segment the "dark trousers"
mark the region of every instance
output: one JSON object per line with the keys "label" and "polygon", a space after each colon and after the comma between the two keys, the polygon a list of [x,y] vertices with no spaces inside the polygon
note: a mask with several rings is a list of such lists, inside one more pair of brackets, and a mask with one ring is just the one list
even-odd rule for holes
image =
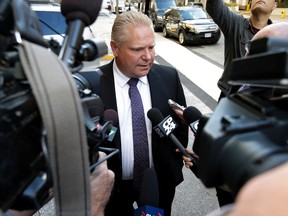
{"label": "dark trousers", "polygon": [[133,181],[131,180],[124,180],[126,181],[121,181],[116,184],[114,189],[113,190],[108,203],[106,206],[105,211],[105,216],[114,216],[118,215],[129,216],[133,216],[134,212],[133,204],[135,200],[137,202],[139,198],[139,192],[133,189]]}
{"label": "dark trousers", "polygon": [[[111,196],[107,205],[106,204],[105,212],[105,216],[114,216],[118,215],[129,216],[133,216],[134,214],[134,210],[133,205],[134,201],[139,202],[139,191],[134,190],[133,187],[133,181],[131,180],[127,180],[125,181],[117,182],[114,189],[113,190]],[[170,216],[171,214],[171,210],[172,204],[175,194],[175,188],[171,190],[167,190],[167,185],[163,184],[159,186],[159,194],[160,198],[159,202],[159,206],[158,208],[164,209],[164,215],[166,216]]]}
{"label": "dark trousers", "polygon": [[234,202],[234,197],[232,193],[222,189],[223,188],[218,187],[214,188],[216,189],[218,202],[220,207],[225,205],[230,204]]}

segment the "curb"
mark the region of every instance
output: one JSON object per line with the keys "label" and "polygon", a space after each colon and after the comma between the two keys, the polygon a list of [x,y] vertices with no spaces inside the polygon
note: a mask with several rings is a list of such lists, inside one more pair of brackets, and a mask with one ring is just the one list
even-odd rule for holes
{"label": "curb", "polygon": [[110,54],[108,54],[102,57],[101,58],[100,60],[110,60],[114,59],[114,55]]}

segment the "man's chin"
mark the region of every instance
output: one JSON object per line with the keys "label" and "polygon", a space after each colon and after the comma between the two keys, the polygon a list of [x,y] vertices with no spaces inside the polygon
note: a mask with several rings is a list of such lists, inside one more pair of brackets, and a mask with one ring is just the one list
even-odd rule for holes
{"label": "man's chin", "polygon": [[251,13],[254,15],[257,15],[263,13],[265,13],[265,5],[263,4],[258,4],[252,11],[251,9]]}

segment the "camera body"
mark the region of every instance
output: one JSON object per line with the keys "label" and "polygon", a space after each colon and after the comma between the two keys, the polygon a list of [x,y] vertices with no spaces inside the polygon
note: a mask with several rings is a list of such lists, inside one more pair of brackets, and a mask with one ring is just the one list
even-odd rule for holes
{"label": "camera body", "polygon": [[[267,49],[262,53],[255,54],[246,58],[234,60],[231,69],[230,83],[235,86],[247,88],[244,90],[235,92],[225,98],[221,99],[214,112],[202,129],[197,131],[197,142],[194,143],[193,149],[200,158],[199,163],[198,176],[206,187],[212,187],[226,185],[235,196],[240,189],[248,180],[257,175],[288,161],[288,148],[287,141],[288,137],[287,133],[288,127],[288,99],[286,95],[288,92],[288,86],[286,81],[288,74],[288,45],[287,40],[271,38],[266,38],[255,43],[255,45],[261,43],[267,45]],[[273,42],[277,42],[277,46],[282,42],[282,50],[274,49]],[[273,71],[275,63],[277,66],[277,71]]]}
{"label": "camera body", "polygon": [[[21,20],[21,27],[25,29],[26,23],[28,27],[22,36],[27,40],[31,41],[41,46],[46,47],[47,43],[43,40],[42,35],[33,27],[37,26],[37,18],[33,16],[31,9],[21,1],[3,0],[0,4],[0,11],[4,18],[0,22],[1,26],[0,33],[0,138],[0,208],[4,211],[11,208],[20,210],[31,209],[39,209],[47,200],[53,196],[52,192],[53,186],[52,177],[47,147],[47,135],[44,127],[39,108],[19,59],[18,46],[16,34],[12,34],[12,29],[16,22],[14,22],[13,10],[19,6],[18,10],[22,10],[29,15],[26,20]],[[78,88],[80,100],[82,107],[89,153],[88,152],[91,173],[99,162],[98,159],[98,153],[100,146],[103,142],[112,141],[109,136],[110,132],[113,127],[112,122],[106,120],[104,116],[104,106],[101,99],[98,95],[93,94],[88,89],[84,89],[78,85],[78,79],[75,78],[75,84]],[[29,27],[31,31],[29,36]]]}

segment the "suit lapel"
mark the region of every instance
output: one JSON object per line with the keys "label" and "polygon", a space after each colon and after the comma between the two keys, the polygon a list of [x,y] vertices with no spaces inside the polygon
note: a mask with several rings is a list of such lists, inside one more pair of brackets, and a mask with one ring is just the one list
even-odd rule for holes
{"label": "suit lapel", "polygon": [[103,102],[105,106],[105,109],[115,109],[113,110],[117,111],[116,97],[115,92],[114,80],[113,73],[113,61],[110,62],[110,63],[101,67],[100,68],[100,69],[103,73],[101,77],[100,95],[103,95]]}
{"label": "suit lapel", "polygon": [[159,84],[161,84],[161,79],[159,73],[154,69],[156,68],[152,66],[151,70],[150,71],[147,76],[148,78],[150,88],[151,96],[152,107],[157,108],[161,110],[163,103],[164,102],[160,99],[164,97],[163,96],[161,92],[161,87],[160,89]]}

